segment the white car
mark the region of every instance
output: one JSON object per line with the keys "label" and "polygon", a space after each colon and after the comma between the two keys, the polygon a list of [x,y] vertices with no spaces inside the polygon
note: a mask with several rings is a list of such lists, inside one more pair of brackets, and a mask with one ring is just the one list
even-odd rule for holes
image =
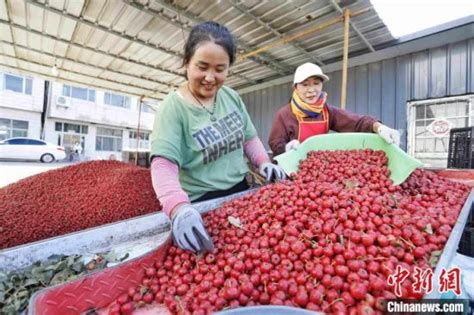
{"label": "white car", "polygon": [[14,138],[11,138],[0,141],[0,159],[30,160],[38,160],[44,163],[50,163],[56,160],[62,160],[66,158],[66,155],[64,147],[59,146],[37,139],[18,137]]}

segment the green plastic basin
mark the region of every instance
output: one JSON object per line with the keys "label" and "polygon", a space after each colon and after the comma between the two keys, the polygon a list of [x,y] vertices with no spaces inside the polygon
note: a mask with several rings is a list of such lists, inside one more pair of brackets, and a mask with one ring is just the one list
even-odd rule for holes
{"label": "green plastic basin", "polygon": [[288,175],[298,170],[299,161],[305,159],[309,151],[320,150],[343,150],[364,149],[369,148],[375,150],[384,150],[388,158],[388,166],[391,172],[390,178],[396,186],[404,182],[415,169],[423,165],[422,162],[410,156],[396,145],[388,144],[378,135],[370,133],[332,133],[330,134],[313,136],[305,141],[295,150],[290,151],[275,157],[275,159]]}

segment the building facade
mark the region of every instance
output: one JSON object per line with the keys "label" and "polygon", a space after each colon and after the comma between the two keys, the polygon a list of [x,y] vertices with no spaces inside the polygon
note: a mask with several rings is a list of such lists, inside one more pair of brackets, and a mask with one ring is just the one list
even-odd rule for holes
{"label": "building facade", "polygon": [[0,140],[12,137],[32,137],[39,138],[41,131],[41,117],[43,110],[44,88],[44,80],[22,76],[11,73],[0,73]]}
{"label": "building facade", "polygon": [[[27,77],[11,73],[2,73],[2,89],[0,93],[0,141],[10,137],[23,136],[40,139],[65,147],[67,153],[71,152],[74,145],[79,142],[83,149],[83,159],[107,159],[128,160],[137,150],[137,141],[141,152],[147,152],[150,148],[150,135],[153,127],[154,109],[158,104],[143,102],[141,108],[141,112],[139,116],[140,99],[124,95],[56,82],[50,82],[37,78]],[[139,126],[139,142],[137,131]]]}

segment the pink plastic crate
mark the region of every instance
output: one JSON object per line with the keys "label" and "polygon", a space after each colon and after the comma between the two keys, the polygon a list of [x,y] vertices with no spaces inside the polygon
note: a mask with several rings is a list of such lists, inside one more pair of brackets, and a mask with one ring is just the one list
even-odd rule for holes
{"label": "pink plastic crate", "polygon": [[127,291],[130,286],[135,286],[139,284],[143,278],[145,268],[153,266],[156,262],[160,263],[164,260],[166,252],[171,243],[171,237],[164,244],[155,250],[149,253],[114,267],[109,268],[60,285],[42,290],[34,294],[29,303],[28,314],[43,315],[75,315],[84,313],[90,310],[104,308],[114,301],[119,295]]}

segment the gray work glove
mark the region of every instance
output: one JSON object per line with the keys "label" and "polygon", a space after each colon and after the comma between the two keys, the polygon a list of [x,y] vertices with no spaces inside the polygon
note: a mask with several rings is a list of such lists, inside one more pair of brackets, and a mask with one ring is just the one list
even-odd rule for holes
{"label": "gray work glove", "polygon": [[259,170],[260,175],[261,175],[265,178],[267,182],[274,181],[278,181],[282,180],[286,178],[286,175],[282,168],[277,165],[270,162],[265,162],[260,165]]}
{"label": "gray work glove", "polygon": [[198,253],[206,251],[211,252],[214,248],[213,242],[208,234],[204,226],[204,223],[200,214],[194,207],[189,204],[181,204],[175,211],[171,219],[173,240],[178,247]]}
{"label": "gray work glove", "polygon": [[377,133],[389,144],[394,144],[398,146],[399,146],[400,142],[400,133],[396,130],[388,127],[384,125],[380,125],[378,129],[377,128]]}
{"label": "gray work glove", "polygon": [[289,142],[285,145],[285,152],[287,152],[291,150],[295,150],[300,146],[300,142],[299,141],[295,139],[296,140],[293,140]]}

